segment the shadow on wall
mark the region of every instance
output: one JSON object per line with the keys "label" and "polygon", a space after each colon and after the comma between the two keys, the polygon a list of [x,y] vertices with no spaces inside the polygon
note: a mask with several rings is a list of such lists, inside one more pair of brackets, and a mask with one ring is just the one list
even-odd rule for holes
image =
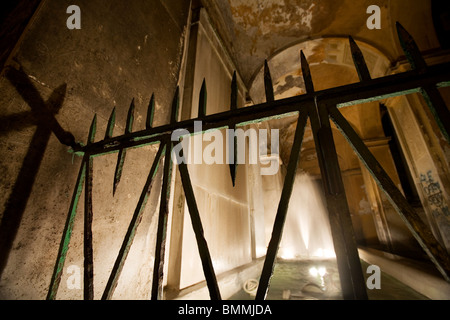
{"label": "shadow on wall", "polygon": [[18,176],[6,205],[0,225],[0,279],[4,270],[15,238],[21,222],[24,211],[39,169],[52,132],[53,132],[62,144],[73,147],[76,145],[74,136],[62,128],[54,117],[60,110],[63,104],[66,93],[67,85],[63,84],[54,90],[48,100],[44,101],[35,87],[32,82],[22,68],[18,70],[10,67],[5,71],[5,77],[8,79],[31,109],[31,111],[0,117],[0,121],[3,125],[0,128],[0,137],[12,130],[17,130],[28,126],[37,125],[36,130],[32,138]]}

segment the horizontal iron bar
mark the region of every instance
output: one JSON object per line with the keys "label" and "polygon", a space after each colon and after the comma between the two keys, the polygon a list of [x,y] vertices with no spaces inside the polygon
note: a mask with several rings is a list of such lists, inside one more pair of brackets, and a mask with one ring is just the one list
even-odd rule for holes
{"label": "horizontal iron bar", "polygon": [[[340,107],[354,105],[383,99],[395,96],[419,92],[421,87],[432,86],[450,86],[450,62],[428,67],[427,73],[420,73],[411,71],[347,85],[265,103],[260,104],[249,107],[232,110],[206,116],[201,119],[203,131],[226,127],[233,124],[239,124],[251,122],[262,122],[274,117],[281,117],[281,115],[287,115],[306,107],[316,99],[327,105],[336,105]],[[178,129],[185,129],[193,133],[195,119],[189,119],[127,134],[87,145],[74,147],[73,151],[78,154],[88,153],[92,155],[99,155],[118,151],[122,148],[131,148],[159,142],[162,135],[170,133]]]}

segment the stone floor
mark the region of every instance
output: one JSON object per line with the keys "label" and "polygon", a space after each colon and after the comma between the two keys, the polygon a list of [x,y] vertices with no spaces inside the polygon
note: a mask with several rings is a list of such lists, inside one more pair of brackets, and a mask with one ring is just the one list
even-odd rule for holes
{"label": "stone floor", "polygon": [[[342,299],[336,262],[333,260],[326,260],[324,261],[305,261],[291,262],[281,261],[276,264],[269,291],[266,300],[338,300]],[[429,299],[391,276],[381,271],[380,289],[367,290],[369,300],[427,300]],[[255,297],[242,290],[231,297],[230,300],[251,300]],[[371,274],[365,273],[369,264],[362,260],[362,265],[366,281]],[[321,269],[323,276],[319,275]],[[326,273],[322,272],[326,269]]]}

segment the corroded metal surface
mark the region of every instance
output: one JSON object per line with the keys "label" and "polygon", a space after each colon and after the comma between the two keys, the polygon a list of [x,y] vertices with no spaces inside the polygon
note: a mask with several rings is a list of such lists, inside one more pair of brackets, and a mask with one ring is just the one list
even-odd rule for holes
{"label": "corroded metal surface", "polygon": [[[353,39],[349,38],[354,63],[360,79],[358,83],[315,92],[308,62],[304,54],[300,53],[302,71],[307,94],[275,101],[269,67],[265,61],[264,80],[267,103],[237,109],[237,85],[235,72],[231,85],[230,111],[206,115],[206,81],[202,85],[197,118],[178,122],[179,102],[179,87],[175,91],[169,123],[153,128],[154,102],[153,94],[149,104],[145,129],[140,131],[132,132],[134,102],[130,107],[125,134],[113,138],[115,111],[111,113],[104,140],[94,143],[93,134],[95,126],[93,122],[87,145],[74,145],[72,149],[77,154],[84,155],[83,162],[77,181],[48,295],[52,300],[56,295],[68,245],[79,196],[84,181],[86,187],[85,252],[85,298],[93,299],[92,235],[89,231],[91,227],[92,212],[91,207],[92,157],[119,151],[114,182],[114,191],[120,179],[126,149],[142,147],[149,144],[159,143],[160,147],[137,206],[103,297],[110,298],[130,246],[156,170],[156,164],[164,152],[164,169],[153,275],[152,299],[163,299],[162,287],[172,164],[171,158],[172,144],[170,140],[173,130],[184,129],[193,132],[195,121],[203,120],[202,131],[220,128],[234,129],[239,125],[299,114],[296,132],[286,176],[256,298],[264,299],[268,291],[291,194],[305,127],[308,117],[311,123],[326,193],[327,203],[344,298],[349,299],[366,299],[366,295],[350,217],[330,125],[330,117],[342,131],[357,154],[384,191],[414,236],[445,279],[449,280],[449,256],[434,237],[429,229],[424,225],[350,125],[341,115],[338,108],[416,92],[424,96],[444,136],[448,139],[450,121],[448,111],[437,88],[450,85],[450,63],[433,66],[427,66],[414,41],[402,26],[397,24],[400,41],[413,70],[372,80],[361,51]],[[212,299],[220,299],[220,292],[202,226],[187,166],[183,163],[179,168],[206,280]],[[234,151],[231,155],[230,173],[234,186],[236,179],[236,139],[229,139]]]}

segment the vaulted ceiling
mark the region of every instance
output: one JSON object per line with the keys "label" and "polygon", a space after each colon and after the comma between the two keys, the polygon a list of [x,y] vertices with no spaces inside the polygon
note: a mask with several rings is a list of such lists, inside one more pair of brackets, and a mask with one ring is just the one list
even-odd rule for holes
{"label": "vaulted ceiling", "polygon": [[[365,0],[361,1],[347,0],[202,0],[204,5],[236,64],[245,83],[249,86],[262,65],[264,60],[291,45],[310,39],[351,35],[356,39],[367,43],[380,50],[392,62],[403,55],[396,36],[395,22],[398,21],[413,35],[421,50],[425,51],[439,47],[439,42],[434,31],[431,10],[431,1],[389,0]],[[381,10],[381,30],[368,30],[366,22],[370,15],[366,12],[369,5],[378,5]]]}

